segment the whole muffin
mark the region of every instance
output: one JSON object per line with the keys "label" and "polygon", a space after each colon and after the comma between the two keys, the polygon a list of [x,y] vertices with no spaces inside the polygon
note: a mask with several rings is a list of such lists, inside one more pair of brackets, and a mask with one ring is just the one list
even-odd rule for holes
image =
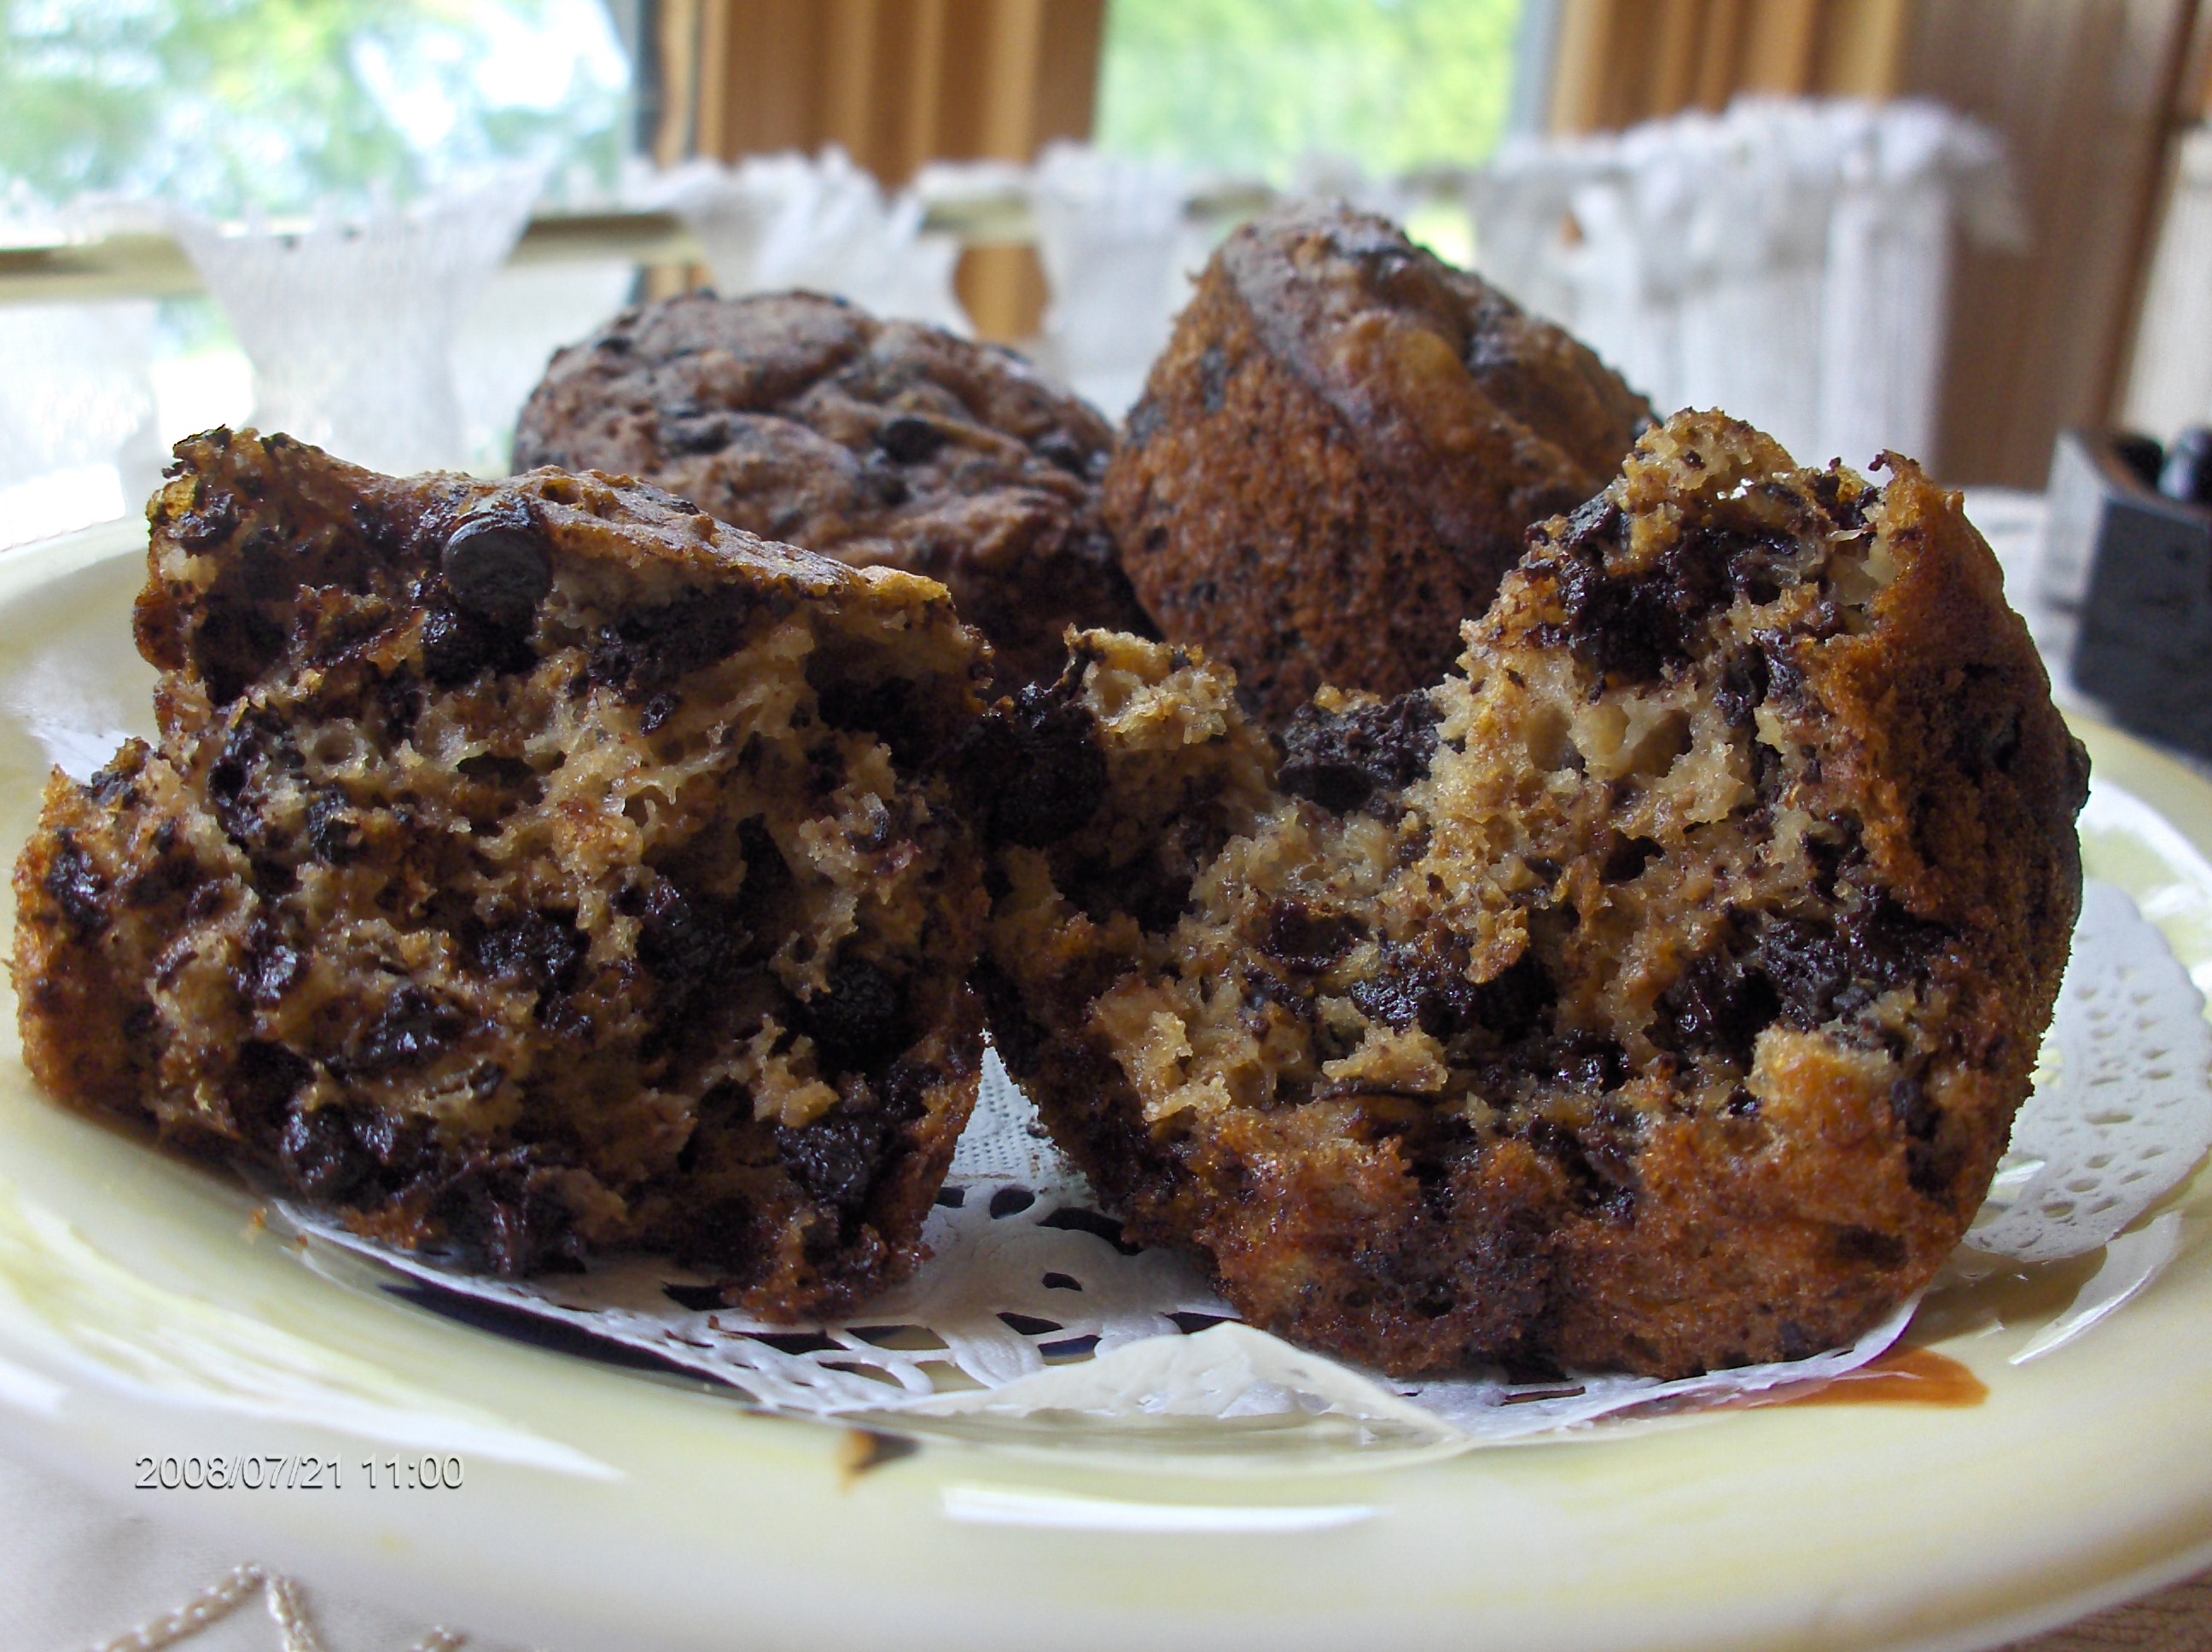
{"label": "whole muffin", "polygon": [[1138,595],[1169,639],[1200,645],[1237,671],[1243,694],[1264,720],[1279,726],[1323,683],[1393,696],[1437,682],[1458,654],[1462,622],[1483,614],[1534,523],[1579,504],[1606,484],[1652,410],[1584,346],[1410,241],[1388,221],[1339,206],[1306,205],[1254,222],[1231,236],[1209,264],[1128,421],[1124,445],[1107,471],[1106,510]]}
{"label": "whole muffin", "polygon": [[664,1248],[719,1276],[729,1302],[777,1319],[841,1311],[908,1272],[980,1075],[981,1008],[964,983],[986,910],[979,856],[949,809],[941,760],[974,717],[981,647],[937,585],[893,570],[860,570],[723,527],[678,499],[629,482],[540,470],[507,483],[375,477],[282,436],[221,431],[187,441],[152,506],[149,579],[136,612],[140,651],[158,668],[159,746],[132,741],[87,785],[53,774],[38,831],[18,863],[15,974],[26,1060],[46,1089],[70,1103],[153,1125],[167,1141],[214,1155],[377,1237],[507,1274],[573,1266],[596,1248]]}
{"label": "whole muffin", "polygon": [[1449,679],[1393,701],[1325,689],[1275,744],[1239,710],[1231,675],[1194,652],[1091,633],[1059,685],[1001,707],[969,744],[969,787],[1006,801],[984,820],[998,862],[983,986],[995,1040],[1060,1141],[1139,1238],[1189,1248],[1253,1321],[1314,1347],[1409,1376],[1495,1359],[1523,1370],[1615,1368],[1665,1376],[1807,1354],[1850,1340],[1927,1283],[1984,1199],[2055,1000],[2080,894],[2075,818],[2087,774],[1990,553],[1948,495],[1899,458],[1880,489],[1843,470],[1798,471],[1771,440],[1720,416],[1682,414],[1641,440],[1620,477],[1580,512],[1544,524]]}
{"label": "whole muffin", "polygon": [[514,464],[625,473],[673,491],[731,525],[858,564],[896,566],[946,584],[963,619],[988,635],[1009,685],[1056,675],[1069,625],[1157,634],[1132,592],[1100,513],[1098,486],[1115,442],[1110,427],[1089,406],[1036,374],[1018,355],[916,323],[878,320],[844,301],[796,293],[729,300],[695,293],[624,313],[592,337],[558,353],[519,417]]}

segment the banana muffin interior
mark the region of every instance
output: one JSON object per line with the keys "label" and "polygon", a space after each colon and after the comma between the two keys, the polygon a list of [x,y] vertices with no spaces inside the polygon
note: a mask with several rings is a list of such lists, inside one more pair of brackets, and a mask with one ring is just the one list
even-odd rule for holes
{"label": "banana muffin interior", "polygon": [[1469,626],[1459,675],[1392,700],[1324,689],[1275,741],[1239,709],[1232,675],[1194,651],[1089,633],[1058,683],[1000,704],[964,754],[969,785],[1005,800],[978,822],[994,845],[994,909],[981,975],[995,1039],[1059,1139],[1139,1238],[1189,1248],[1252,1321],[1312,1346],[1409,1376],[1498,1360],[1516,1370],[1615,1369],[1665,1376],[1803,1355],[1849,1340],[1926,1284],[1984,1198],[2054,1003],[2080,895],[2075,817],[2087,774],[1990,552],[1948,495],[1895,455],[1880,487],[1838,467],[1802,471],[1767,437],[1716,414],[1682,414],[1643,437],[1619,478],[1579,510],[1542,525],[1486,618]]}
{"label": "banana muffin interior", "polygon": [[88,784],[53,775],[37,833],[18,865],[15,971],[27,1059],[41,1084],[68,1102],[150,1124],[169,1142],[238,1161],[264,1183],[339,1213],[362,1232],[509,1274],[574,1266],[594,1248],[663,1247],[720,1278],[726,1302],[777,1319],[839,1312],[908,1272],[979,1076],[981,1010],[965,982],[986,907],[976,849],[949,807],[944,761],[974,715],[985,653],[935,583],[762,542],[648,486],[542,470],[502,483],[373,476],[283,436],[219,431],[185,442],[150,511],[149,574],[135,616],[140,651],[158,668],[158,744],[132,741]]}

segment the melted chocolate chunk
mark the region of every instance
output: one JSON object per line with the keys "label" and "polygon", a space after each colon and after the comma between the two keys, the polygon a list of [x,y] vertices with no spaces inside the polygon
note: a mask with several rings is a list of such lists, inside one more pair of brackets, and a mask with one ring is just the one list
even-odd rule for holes
{"label": "melted chocolate chunk", "polygon": [[276,662],[283,649],[284,634],[278,623],[258,608],[239,601],[216,607],[210,598],[210,610],[192,640],[191,653],[214,703],[224,706],[235,701]]}
{"label": "melted chocolate chunk", "polygon": [[1492,980],[1479,984],[1468,981],[1461,965],[1411,946],[1392,944],[1382,948],[1382,969],[1374,979],[1352,984],[1349,996],[1364,1015],[1397,1029],[1414,1024],[1441,1042],[1480,1028],[1504,1044],[1518,1042],[1539,1029],[1557,1000],[1557,987],[1534,953],[1527,952]]}
{"label": "melted chocolate chunk", "polygon": [[1001,701],[963,738],[957,765],[963,791],[990,839],[1028,847],[1043,847],[1079,829],[1092,817],[1106,793],[1109,774],[1094,717],[1079,698],[1085,660],[1079,655],[1053,686],[1027,685],[1010,701]]}
{"label": "melted chocolate chunk", "polygon": [[282,1045],[252,1039],[240,1045],[224,1092],[225,1099],[239,1124],[259,1137],[269,1133],[298,1091],[312,1079],[313,1071],[307,1061]]}
{"label": "melted chocolate chunk", "polygon": [[828,973],[828,989],[799,1004],[796,1013],[797,1027],[814,1041],[821,1068],[827,1073],[866,1070],[901,1050],[911,1041],[909,1008],[904,985],[878,966],[860,958],[839,958]]}
{"label": "melted chocolate chunk", "polygon": [[594,681],[647,695],[692,672],[718,662],[738,650],[753,614],[753,595],[747,590],[735,586],[696,592],[666,604],[632,613],[602,631],[592,654],[591,670]]}
{"label": "melted chocolate chunk", "polygon": [[574,1215],[557,1194],[555,1177],[533,1164],[532,1153],[520,1149],[500,1156],[474,1158],[436,1187],[429,1208],[462,1256],[502,1276],[582,1270],[585,1245],[574,1229]]}
{"label": "melted chocolate chunk", "polygon": [[66,921],[80,938],[88,938],[104,930],[111,920],[106,904],[107,884],[68,829],[57,833],[57,846],[42,885],[60,908]]}
{"label": "melted chocolate chunk", "polygon": [[347,1063],[348,1072],[372,1077],[422,1065],[443,1054],[459,1036],[465,1023],[458,1011],[434,999],[420,988],[408,983],[394,992],[374,1022],[365,1029]]}
{"label": "melted chocolate chunk", "polygon": [[778,1160],[813,1200],[833,1207],[848,1222],[863,1212],[891,1143],[891,1133],[883,1120],[869,1114],[834,1111],[797,1130],[778,1126],[774,1133]]}
{"label": "melted chocolate chunk", "polygon": [[441,604],[427,609],[420,632],[424,675],[432,683],[443,688],[459,687],[488,669],[500,675],[527,671],[537,661],[526,637],[513,630],[503,629],[474,614]]}
{"label": "melted chocolate chunk", "polygon": [[1400,792],[1425,774],[1436,750],[1439,711],[1425,692],[1415,691],[1386,703],[1362,705],[1339,714],[1310,704],[1298,709],[1284,735],[1285,756],[1277,779],[1281,790],[1309,798],[1335,814],[1349,813],[1369,803],[1377,792]]}
{"label": "melted chocolate chunk", "polygon": [[1364,926],[1348,914],[1324,908],[1319,909],[1303,901],[1292,899],[1278,902],[1271,909],[1258,945],[1266,955],[1300,973],[1320,973],[1341,958],[1364,931]]}
{"label": "melted chocolate chunk", "polygon": [[477,932],[466,945],[477,967],[488,975],[526,984],[541,992],[573,990],[589,948],[589,942],[576,928],[574,914],[532,910],[513,922]]}
{"label": "melted chocolate chunk", "polygon": [[1695,958],[1659,1001],[1660,1016],[1650,1031],[1655,1043],[1685,1053],[1709,1051],[1747,1071],[1758,1033],[1774,1020],[1780,1001],[1775,984],[1764,970],[1738,954],[1733,940],[1721,949]]}

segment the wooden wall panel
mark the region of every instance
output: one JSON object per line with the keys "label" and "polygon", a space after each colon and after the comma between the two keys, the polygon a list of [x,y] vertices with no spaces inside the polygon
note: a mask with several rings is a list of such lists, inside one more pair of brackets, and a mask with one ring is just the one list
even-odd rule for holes
{"label": "wooden wall panel", "polygon": [[2212,50],[2191,41],[2201,0],[1565,0],[1553,88],[1553,129],[1563,134],[1617,128],[1696,107],[1718,109],[1740,91],[1822,96],[1927,96],[1983,120],[2006,136],[2027,208],[2032,246],[2025,254],[1963,249],[1957,267],[1939,446],[1947,480],[2040,486],[2059,428],[2106,421],[2117,404],[2176,121],[2212,109]]}
{"label": "wooden wall panel", "polygon": [[1956,270],[1941,438],[1947,481],[2041,487],[2057,431],[2069,423],[2101,424],[2111,416],[2143,271],[2168,128],[2197,6],[2183,0],[1921,0],[1904,86],[1984,120],[2006,136],[2027,206],[2030,245],[2026,255],[1964,249]]}

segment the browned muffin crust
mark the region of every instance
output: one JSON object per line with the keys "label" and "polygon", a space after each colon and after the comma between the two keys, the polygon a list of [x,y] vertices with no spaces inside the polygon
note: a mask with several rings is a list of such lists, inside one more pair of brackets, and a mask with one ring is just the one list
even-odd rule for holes
{"label": "browned muffin crust", "polygon": [[1383,218],[1310,204],[1255,222],[1231,236],[1210,263],[1128,422],[1125,444],[1107,472],[1106,509],[1137,593],[1170,639],[1200,645],[1237,672],[1243,695],[1266,722],[1279,726],[1323,683],[1392,696],[1433,683],[1457,657],[1462,622],[1484,612],[1534,523],[1586,500],[1613,473],[1652,410],[1586,348],[1413,244]]}
{"label": "browned muffin crust", "polygon": [[1468,642],[1461,675],[1392,701],[1325,689],[1274,745],[1239,712],[1230,676],[1194,653],[1089,634],[1060,685],[994,712],[966,760],[1028,780],[1011,813],[994,816],[995,902],[981,979],[995,1039],[1060,1141],[1140,1238],[1190,1248],[1252,1321],[1311,1346],[1409,1376],[1486,1361],[1672,1375],[1808,1354],[1849,1340],[1926,1284],[1984,1198],[2055,1000],[2080,896],[2075,818],[2087,775],[1990,554],[1948,495],[1899,458],[1879,489],[1844,470],[1798,471],[1769,439],[1717,415],[1682,415],[1643,438],[1620,478],[1582,509],[1545,525]]}
{"label": "browned muffin crust", "polygon": [[1052,677],[1063,659],[1062,635],[1070,625],[1156,633],[1131,591],[1099,511],[1098,484],[1114,444],[1110,427],[1090,407],[1037,374],[1019,356],[915,323],[877,320],[848,302],[799,293],[726,300],[696,293],[625,313],[590,339],[559,352],[520,416],[514,463],[627,473],[680,494],[725,523],[855,563],[896,566],[946,584],[963,617],[988,636],[1012,683]]}
{"label": "browned muffin crust", "polygon": [[985,914],[979,857],[946,805],[941,759],[972,719],[982,648],[937,585],[889,569],[859,570],[720,525],[684,501],[629,482],[540,470],[498,485],[454,476],[386,479],[282,436],[220,431],[186,441],[149,513],[154,531],[136,633],[158,679],[159,748],[133,741],[88,785],[53,775],[38,832],[18,863],[15,973],[26,1060],[40,1084],[67,1102],[155,1126],[164,1140],[217,1156],[380,1238],[510,1274],[570,1266],[602,1247],[664,1248],[719,1276],[729,1303],[778,1319],[842,1311],[908,1272],[980,1073],[981,1009],[963,982]]}

